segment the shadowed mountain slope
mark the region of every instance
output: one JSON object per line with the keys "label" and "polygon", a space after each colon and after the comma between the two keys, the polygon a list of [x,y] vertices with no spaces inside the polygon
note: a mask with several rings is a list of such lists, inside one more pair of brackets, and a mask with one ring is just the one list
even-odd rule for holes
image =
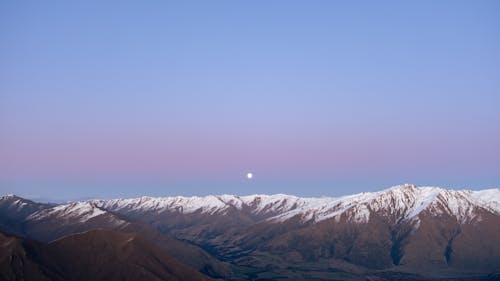
{"label": "shadowed mountain slope", "polygon": [[136,234],[101,230],[95,230],[88,232],[68,236],[46,244],[21,239],[16,237],[0,234],[0,243],[2,247],[2,253],[0,257],[0,275],[2,280],[180,280],[192,280],[207,281],[211,279],[192,269],[183,265],[157,248],[156,246],[140,235]]}

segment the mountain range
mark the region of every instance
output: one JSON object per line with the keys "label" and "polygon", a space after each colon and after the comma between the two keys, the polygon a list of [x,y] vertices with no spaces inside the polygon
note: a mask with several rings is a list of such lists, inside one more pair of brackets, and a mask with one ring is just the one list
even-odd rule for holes
{"label": "mountain range", "polygon": [[500,189],[474,190],[452,190],[435,187],[422,187],[406,184],[379,191],[336,197],[303,198],[285,194],[240,196],[234,195],[213,195],[201,197],[143,197],[130,199],[90,200],[57,204],[38,203],[13,195],[0,196],[0,280],[347,280],[500,280]]}

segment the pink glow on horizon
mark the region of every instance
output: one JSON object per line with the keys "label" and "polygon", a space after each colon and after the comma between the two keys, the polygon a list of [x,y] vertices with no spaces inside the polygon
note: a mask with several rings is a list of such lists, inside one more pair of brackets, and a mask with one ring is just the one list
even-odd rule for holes
{"label": "pink glow on horizon", "polygon": [[[0,142],[0,179],[17,179],[25,177],[41,178],[60,177],[69,179],[136,176],[140,177],[189,178],[197,177],[224,178],[250,169],[270,175],[302,177],[320,175],[350,175],[409,171],[442,172],[448,169],[455,171],[481,172],[485,167],[498,166],[499,148],[494,143],[480,142],[472,140],[455,143],[443,138],[437,138],[425,143],[421,140],[403,135],[387,137],[370,135],[363,136],[341,135],[337,137],[286,136],[266,138],[206,136],[195,138],[157,136],[143,137],[133,137],[94,135],[95,136],[62,137],[3,138]],[[460,159],[467,159],[466,163]]]}

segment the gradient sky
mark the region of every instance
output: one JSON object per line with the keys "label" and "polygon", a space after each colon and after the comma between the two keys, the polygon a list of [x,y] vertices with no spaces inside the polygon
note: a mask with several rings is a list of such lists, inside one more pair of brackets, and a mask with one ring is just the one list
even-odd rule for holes
{"label": "gradient sky", "polygon": [[[221,194],[286,193],[306,196],[337,195],[376,190],[401,183],[475,189],[500,186],[500,1],[137,1],[0,1],[0,193],[16,193],[24,196],[58,198]],[[251,181],[244,179],[247,171],[255,173]]]}

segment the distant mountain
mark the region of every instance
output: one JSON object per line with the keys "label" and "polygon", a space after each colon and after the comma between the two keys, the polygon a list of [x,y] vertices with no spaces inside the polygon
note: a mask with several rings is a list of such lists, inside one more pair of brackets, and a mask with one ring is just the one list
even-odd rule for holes
{"label": "distant mountain", "polygon": [[24,232],[23,228],[23,224],[26,218],[30,215],[38,211],[55,206],[56,205],[50,204],[46,204],[38,203],[13,195],[6,195],[0,197],[0,229],[5,229],[12,233],[20,234]]}
{"label": "distant mountain", "polygon": [[198,197],[166,197],[160,198],[144,197],[132,199],[92,200],[53,206],[21,201],[8,196],[0,198],[1,218],[9,218],[8,225],[1,220],[2,229],[46,242],[71,234],[96,229],[106,229],[130,233],[138,233],[176,258],[187,265],[213,277],[228,280],[277,280],[281,278],[296,280],[312,279],[320,280],[417,280],[443,279],[450,280],[488,280],[500,274],[500,189],[476,191],[464,190],[449,190],[436,187],[419,187],[407,184],[380,191],[339,197],[303,198],[284,194],[239,196],[225,195]]}

